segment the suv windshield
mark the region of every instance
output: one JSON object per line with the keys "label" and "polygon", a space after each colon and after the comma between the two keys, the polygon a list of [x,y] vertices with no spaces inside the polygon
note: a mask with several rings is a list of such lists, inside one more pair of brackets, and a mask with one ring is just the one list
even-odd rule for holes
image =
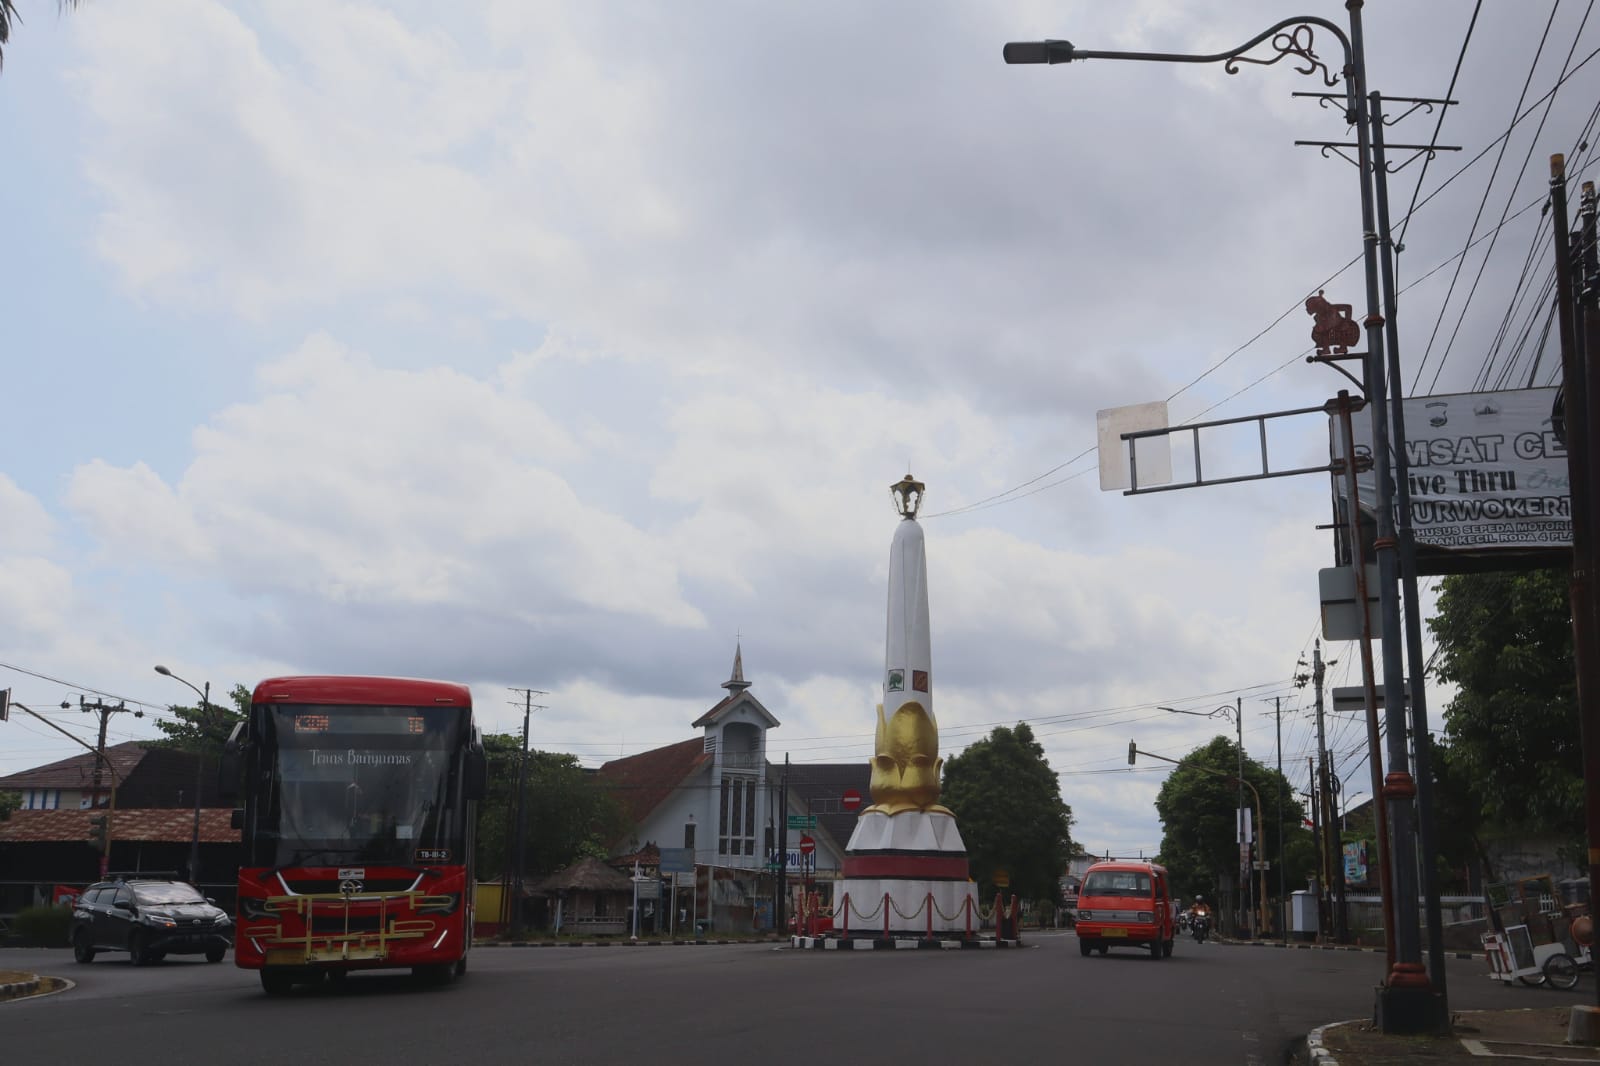
{"label": "suv windshield", "polygon": [[194,903],[204,903],[205,899],[195,888],[186,883],[168,883],[166,884],[142,884],[131,886],[136,900],[142,905],[164,905]]}
{"label": "suv windshield", "polygon": [[410,864],[418,848],[460,853],[462,831],[448,815],[455,757],[461,745],[462,717],[455,708],[375,707],[276,705],[266,708],[271,750],[275,749],[272,786],[261,814],[264,839],[275,843],[263,857],[271,866],[326,865],[347,862]]}

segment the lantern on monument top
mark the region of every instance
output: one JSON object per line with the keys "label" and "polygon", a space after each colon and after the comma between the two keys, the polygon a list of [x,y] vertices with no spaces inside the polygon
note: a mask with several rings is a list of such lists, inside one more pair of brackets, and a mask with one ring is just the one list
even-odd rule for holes
{"label": "lantern on monument top", "polygon": [[905,519],[915,519],[923,498],[925,487],[924,483],[915,480],[909,472],[906,476],[898,482],[889,487],[894,500],[897,512]]}

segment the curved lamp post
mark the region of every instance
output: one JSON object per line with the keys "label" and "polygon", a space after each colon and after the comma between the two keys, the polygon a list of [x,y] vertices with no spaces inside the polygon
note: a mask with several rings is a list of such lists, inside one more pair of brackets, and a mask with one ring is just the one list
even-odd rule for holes
{"label": "curved lamp post", "polygon": [[[189,873],[191,880],[199,887],[200,853],[201,791],[203,775],[203,754],[196,751],[196,772],[195,776],[193,820]],[[201,698],[200,710],[203,722],[209,720],[211,716],[209,701],[209,681],[204,682],[204,691],[177,675],[165,666],[157,664],[154,668],[157,673],[171,678],[188,687]]]}
{"label": "curved lamp post", "polygon": [[[1214,717],[1221,716],[1232,719],[1236,727],[1237,769],[1236,779],[1241,786],[1237,789],[1236,811],[1243,807],[1243,787],[1246,783],[1243,774],[1244,753],[1242,743],[1242,698],[1234,705],[1220,705],[1208,712],[1192,711],[1158,705],[1158,709],[1173,713],[1204,717]],[[1236,843],[1244,843],[1242,823],[1237,829]],[[1257,817],[1257,832],[1264,831],[1260,825],[1260,811],[1258,802]],[[1249,880],[1247,872],[1243,879],[1245,891],[1249,891]],[[1236,814],[1236,823],[1241,822]]]}
{"label": "curved lamp post", "polygon": [[[1241,786],[1250,790],[1254,798],[1257,822],[1260,822],[1262,807],[1259,792],[1252,784],[1240,777],[1230,775],[1186,761],[1173,759],[1138,749],[1134,741],[1129,741],[1129,766],[1135,765],[1135,756],[1140,754],[1186,768],[1207,774],[1233,780]],[[1259,924],[1257,929],[1264,929],[1266,918],[1266,906],[1265,897],[1266,891],[1265,868],[1258,868],[1261,890],[1258,902],[1259,912],[1255,917]]]}
{"label": "curved lamp post", "polygon": [[[1417,914],[1418,887],[1417,852],[1429,853],[1433,833],[1426,798],[1413,809],[1418,784],[1409,770],[1401,615],[1398,591],[1402,570],[1393,504],[1398,481],[1402,508],[1405,504],[1405,437],[1393,317],[1392,266],[1387,248],[1383,260],[1387,299],[1380,299],[1378,245],[1388,239],[1388,211],[1374,189],[1386,190],[1381,96],[1367,93],[1361,13],[1364,0],[1345,0],[1350,33],[1324,18],[1303,15],[1284,19],[1230,51],[1207,54],[1162,53],[1081,49],[1065,39],[1008,43],[1003,54],[1009,64],[1056,64],[1093,59],[1192,64],[1221,63],[1228,74],[1238,74],[1242,64],[1272,65],[1289,58],[1300,75],[1319,75],[1329,89],[1342,85],[1346,120],[1355,129],[1363,239],[1367,350],[1362,361],[1364,388],[1371,412],[1372,455],[1396,457],[1393,475],[1386,464],[1375,465],[1375,544],[1380,576],[1383,659],[1382,683],[1388,730],[1388,776],[1381,773],[1370,630],[1361,642],[1363,677],[1368,693],[1368,732],[1377,816],[1388,969],[1378,997],[1377,1012],[1384,1032],[1449,1031],[1441,935],[1436,935],[1436,892],[1430,886],[1428,916],[1433,980],[1422,963]],[[1420,683],[1413,694],[1419,769],[1426,772],[1427,744]],[[1314,50],[1318,30],[1335,39],[1344,62],[1336,72]],[[1414,562],[1405,561],[1408,604],[1415,581]],[[1397,378],[1391,415],[1388,376]],[[1340,147],[1322,142],[1301,142],[1321,145],[1324,155]],[[1421,644],[1407,636],[1414,656]],[[1265,43],[1262,58],[1248,54]],[[1392,449],[1389,418],[1395,418]],[[1386,366],[1385,335],[1390,339]]]}

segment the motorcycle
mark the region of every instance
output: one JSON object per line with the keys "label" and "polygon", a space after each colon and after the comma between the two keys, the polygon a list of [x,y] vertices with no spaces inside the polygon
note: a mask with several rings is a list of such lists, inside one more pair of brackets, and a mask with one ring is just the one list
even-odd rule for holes
{"label": "motorcycle", "polygon": [[1196,943],[1204,943],[1209,931],[1210,923],[1209,916],[1205,914],[1196,914],[1189,917],[1188,925]]}

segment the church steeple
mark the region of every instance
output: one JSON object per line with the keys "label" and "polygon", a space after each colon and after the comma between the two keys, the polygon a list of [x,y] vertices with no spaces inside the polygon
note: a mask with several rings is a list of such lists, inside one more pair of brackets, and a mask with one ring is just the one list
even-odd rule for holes
{"label": "church steeple", "polygon": [[736,652],[732,668],[732,672],[729,680],[723,683],[721,687],[729,690],[731,694],[736,694],[750,687],[750,683],[745,680],[743,675],[741,642],[736,642]]}

